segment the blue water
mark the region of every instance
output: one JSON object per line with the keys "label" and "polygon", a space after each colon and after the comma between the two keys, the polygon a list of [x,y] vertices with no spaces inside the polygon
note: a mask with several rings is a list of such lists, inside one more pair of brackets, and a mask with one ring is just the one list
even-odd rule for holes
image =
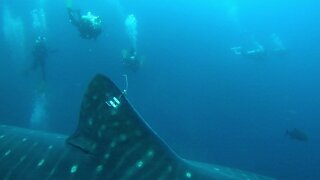
{"label": "blue water", "polygon": [[[74,2],[73,6],[85,12],[90,11],[103,19],[103,32],[97,40],[85,40],[80,38],[76,29],[69,23],[64,2],[44,1],[2,0],[0,4],[1,13],[0,54],[0,123],[26,127],[30,127],[30,119],[34,111],[39,85],[39,73],[23,74],[24,65],[32,62],[31,49],[37,33],[32,26],[31,10],[42,7],[45,12],[47,28],[45,34],[49,48],[58,49],[47,60],[47,71],[45,116],[40,129],[67,134],[72,133],[76,126],[82,96],[89,81],[97,73],[103,73],[112,78],[122,89],[126,86],[122,74],[127,74],[129,81],[128,98],[153,129],[179,154],[186,158],[229,166],[283,179],[320,179],[320,139],[319,135],[320,75],[320,51],[318,42],[320,41],[319,11],[320,3],[316,1],[280,0],[217,1],[209,0],[196,1],[186,0],[133,0],[113,1],[101,0]],[[146,58],[143,65],[137,72],[124,68],[121,59],[121,50],[130,46],[124,23],[126,16],[133,13],[137,20],[137,51]],[[285,56],[268,56],[262,59],[253,59],[234,55],[230,48],[236,46],[250,46],[253,38],[267,49],[271,48],[270,35],[276,33],[287,49]],[[17,44],[9,45],[4,32],[5,21],[4,10],[8,8],[13,18],[19,17],[24,29],[24,51]],[[306,143],[292,140],[285,136],[286,129],[299,128],[309,135],[310,141]],[[23,56],[17,58],[14,54],[20,54],[24,52]]]}

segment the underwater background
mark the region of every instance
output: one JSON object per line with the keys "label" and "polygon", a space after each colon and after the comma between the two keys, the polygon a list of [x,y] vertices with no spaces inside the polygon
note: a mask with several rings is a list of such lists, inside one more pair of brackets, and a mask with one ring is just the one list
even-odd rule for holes
{"label": "underwater background", "polygon": [[[319,1],[279,0],[195,0],[74,0],[72,6],[84,13],[90,11],[102,18],[102,34],[95,40],[82,39],[75,27],[69,23],[65,1],[33,0],[1,0],[0,5],[1,14],[0,23],[0,123],[5,124],[71,135],[77,124],[80,104],[87,85],[92,77],[97,73],[107,74],[121,89],[125,88],[124,73],[128,78],[128,92],[127,97],[135,108],[156,132],[179,154],[185,158],[232,167],[282,179],[320,179],[320,109],[320,46]],[[48,47],[56,51],[48,56],[46,64],[47,79],[44,85],[40,80],[39,72],[23,73],[32,62],[32,48],[34,41],[39,35],[46,37]],[[285,54],[269,54],[261,58],[252,58],[238,55],[233,52],[232,48],[241,46],[250,48],[259,43],[268,51],[274,48],[275,38],[284,46]],[[136,70],[125,67],[122,61],[121,50],[132,47],[132,39],[136,40],[137,51],[144,59],[142,66]],[[299,129],[309,135],[309,142],[302,142],[291,139],[286,134],[286,130]],[[136,33],[130,33],[124,21],[131,13],[136,19]]]}

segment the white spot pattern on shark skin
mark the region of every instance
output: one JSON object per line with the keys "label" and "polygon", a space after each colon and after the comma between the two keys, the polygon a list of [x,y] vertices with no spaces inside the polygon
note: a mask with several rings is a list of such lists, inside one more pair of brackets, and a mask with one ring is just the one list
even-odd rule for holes
{"label": "white spot pattern on shark skin", "polygon": [[40,167],[46,162],[44,161],[46,160],[42,159],[38,162],[37,166]]}
{"label": "white spot pattern on shark skin", "polygon": [[98,165],[96,168],[97,173],[98,172],[101,172],[103,169],[103,165]]}
{"label": "white spot pattern on shark skin", "polygon": [[127,140],[127,136],[125,134],[121,134],[119,138],[121,142],[122,141],[126,141]]}
{"label": "white spot pattern on shark skin", "polygon": [[27,156],[24,156],[20,157],[20,161],[19,159],[20,163],[24,161],[26,157]]}
{"label": "white spot pattern on shark skin", "polygon": [[[114,170],[112,171],[116,171],[119,168],[123,166],[123,164],[129,159],[127,158],[131,158],[133,157],[132,154],[138,151],[139,151],[139,149],[144,145],[141,143],[137,143],[135,144],[131,147],[123,154],[119,158],[114,166]],[[137,163],[138,162],[134,163],[130,169],[132,170],[126,170],[131,173],[128,174],[130,174],[137,170]],[[110,172],[110,174],[114,174],[114,172]],[[110,178],[112,177],[106,177],[106,179]],[[125,178],[120,178],[123,179],[127,179]]]}
{"label": "white spot pattern on shark skin", "polygon": [[190,179],[191,177],[192,179],[192,173],[191,172],[187,172],[186,171],[185,176]]}
{"label": "white spot pattern on shark skin", "polygon": [[50,179],[50,175],[51,176],[55,173],[56,169],[57,168],[53,168],[53,170],[52,168],[49,174],[48,179]]}
{"label": "white spot pattern on shark skin", "polygon": [[6,135],[2,135],[1,134],[0,139],[3,139],[5,136]]}
{"label": "white spot pattern on shark skin", "polygon": [[136,165],[138,168],[142,168],[144,164],[145,163],[141,160],[139,160],[136,164]]}
{"label": "white spot pattern on shark skin", "polygon": [[92,147],[92,148],[94,151],[97,147],[97,143],[93,143],[91,147]]}
{"label": "white spot pattern on shark skin", "polygon": [[88,125],[91,126],[93,125],[93,118],[91,116],[88,120]]}
{"label": "white spot pattern on shark skin", "polygon": [[4,156],[8,156],[11,152],[10,148],[9,150],[7,150],[4,154]]}
{"label": "white spot pattern on shark skin", "polygon": [[107,153],[104,155],[104,159],[106,160],[109,159],[110,155],[111,154]]}
{"label": "white spot pattern on shark skin", "polygon": [[110,144],[111,149],[112,148],[116,147],[116,145],[117,145],[115,141],[112,141]]}
{"label": "white spot pattern on shark skin", "polygon": [[22,141],[23,142],[27,141],[27,138],[23,138]]}
{"label": "white spot pattern on shark skin", "polygon": [[52,148],[52,145],[50,145],[43,154],[43,158],[38,162],[37,167],[39,167],[43,166],[46,161],[46,159],[47,159]]}
{"label": "white spot pattern on shark skin", "polygon": [[[19,166],[29,155],[31,151],[32,153],[32,150],[36,147],[38,143],[34,142],[30,147],[28,150],[27,148],[25,154],[22,154],[24,155],[20,157],[18,162],[12,167],[11,168],[7,173],[6,178],[10,179],[12,178],[10,178],[17,166]],[[22,142],[17,143],[19,144]]]}
{"label": "white spot pattern on shark skin", "polygon": [[70,170],[70,174],[71,172],[72,174],[76,172],[78,168],[78,165],[73,165]]}
{"label": "white spot pattern on shark skin", "polygon": [[154,155],[154,151],[152,149],[148,151],[147,154],[148,157],[153,157]]}
{"label": "white spot pattern on shark skin", "polygon": [[108,127],[104,124],[102,124],[99,129],[97,133],[98,133],[98,137],[101,138],[102,138],[104,133],[107,128]]}

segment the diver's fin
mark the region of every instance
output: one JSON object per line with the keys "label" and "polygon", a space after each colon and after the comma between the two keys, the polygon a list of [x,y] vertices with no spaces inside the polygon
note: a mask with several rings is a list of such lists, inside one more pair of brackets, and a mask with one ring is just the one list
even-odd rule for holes
{"label": "diver's fin", "polygon": [[82,102],[79,123],[76,132],[68,139],[68,143],[81,149],[86,152],[99,157],[113,152],[119,157],[127,153],[144,153],[149,152],[150,157],[155,153],[168,160],[177,157],[167,146],[149,127],[129,103],[124,95],[110,79],[102,75],[96,75],[89,85]]}
{"label": "diver's fin", "polygon": [[65,0],[65,3],[66,7],[71,9],[73,4],[73,1],[71,0]]}

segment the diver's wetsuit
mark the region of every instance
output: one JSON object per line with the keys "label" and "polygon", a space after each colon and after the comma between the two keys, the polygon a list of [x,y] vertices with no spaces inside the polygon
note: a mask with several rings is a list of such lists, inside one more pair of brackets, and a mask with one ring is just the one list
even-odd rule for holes
{"label": "diver's wetsuit", "polygon": [[142,61],[141,63],[141,57],[138,56],[136,50],[133,48],[132,48],[128,50],[124,50],[123,55],[123,62],[125,66],[135,71],[139,69],[141,65]]}

